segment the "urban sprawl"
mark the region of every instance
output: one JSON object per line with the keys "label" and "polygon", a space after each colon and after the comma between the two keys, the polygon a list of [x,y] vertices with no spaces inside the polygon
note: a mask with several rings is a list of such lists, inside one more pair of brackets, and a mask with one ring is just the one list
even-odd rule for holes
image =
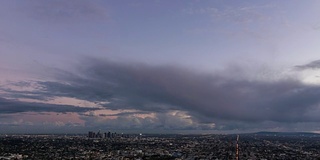
{"label": "urban sprawl", "polygon": [[287,134],[263,132],[262,133],[231,135],[204,135],[154,134],[126,134],[111,132],[91,132],[86,135],[0,135],[0,160],[5,159],[28,159],[32,160],[53,159],[65,159],[69,160],[82,159],[111,160],[180,160],[223,160],[227,159],[264,160],[290,160],[295,160],[302,159],[307,160],[320,159],[320,137],[318,134],[298,133]]}

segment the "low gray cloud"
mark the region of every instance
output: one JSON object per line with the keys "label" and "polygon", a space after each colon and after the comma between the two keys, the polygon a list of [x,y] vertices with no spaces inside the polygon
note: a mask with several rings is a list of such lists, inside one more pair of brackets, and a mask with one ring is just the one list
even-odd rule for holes
{"label": "low gray cloud", "polygon": [[312,61],[308,63],[303,65],[298,65],[294,67],[298,70],[316,69],[319,69],[320,67],[320,60],[314,60],[316,61]]}
{"label": "low gray cloud", "polygon": [[84,115],[81,116],[81,119],[85,121],[87,127],[96,130],[100,128],[111,130],[135,130],[146,131],[155,130],[159,131],[159,130],[163,131],[170,130],[209,130],[214,129],[215,125],[211,123],[199,123],[198,121],[191,117],[186,116],[184,112],[177,111],[175,112],[161,113],[157,113],[152,116],[141,117],[128,114],[118,114],[116,118],[109,119],[105,119],[105,116],[102,118],[98,116]]}
{"label": "low gray cloud", "polygon": [[[165,114],[173,110],[178,110],[186,112],[189,115],[199,124],[216,123],[216,127],[225,128],[244,127],[248,128],[248,124],[259,124],[267,121],[287,124],[288,123],[298,123],[319,122],[320,106],[320,86],[314,85],[307,85],[294,78],[285,78],[272,81],[256,80],[248,80],[232,76],[233,73],[226,70],[225,72],[208,74],[194,71],[174,66],[153,66],[144,64],[132,63],[118,63],[105,60],[91,59],[89,58],[77,66],[79,72],[73,73],[54,71],[55,81],[40,81],[36,84],[42,87],[38,90],[32,93],[36,96],[43,96],[43,99],[58,96],[72,97],[98,103],[109,109],[132,109],[147,112],[161,114]],[[19,93],[14,92],[14,95],[20,97]],[[125,114],[127,117],[131,114]]]}
{"label": "low gray cloud", "polygon": [[93,110],[95,110],[98,108],[83,107],[79,107],[70,105],[65,105],[51,104],[45,103],[25,102],[12,99],[0,98],[0,114],[8,114],[26,112],[58,112],[62,113],[71,112],[76,112],[78,113],[85,112]]}

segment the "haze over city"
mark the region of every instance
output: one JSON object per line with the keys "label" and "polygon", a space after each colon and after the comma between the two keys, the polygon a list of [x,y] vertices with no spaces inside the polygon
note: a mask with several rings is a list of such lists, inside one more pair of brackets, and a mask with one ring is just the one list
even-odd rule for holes
{"label": "haze over city", "polygon": [[276,1],[196,0],[190,1],[170,0],[114,0],[107,1],[57,0],[51,1],[29,0],[25,1],[9,0],[1,0],[0,5],[0,134],[19,133],[85,133],[89,131],[108,130],[131,133],[245,133],[263,131],[288,132],[320,132],[320,81],[319,77],[320,61],[320,1],[315,0],[303,1],[294,0]]}

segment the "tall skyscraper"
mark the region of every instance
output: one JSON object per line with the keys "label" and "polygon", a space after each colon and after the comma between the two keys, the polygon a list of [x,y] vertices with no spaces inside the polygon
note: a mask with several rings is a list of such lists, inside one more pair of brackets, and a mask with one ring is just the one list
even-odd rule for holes
{"label": "tall skyscraper", "polygon": [[237,135],[236,146],[236,160],[239,160],[239,142],[238,144],[239,140],[239,135]]}

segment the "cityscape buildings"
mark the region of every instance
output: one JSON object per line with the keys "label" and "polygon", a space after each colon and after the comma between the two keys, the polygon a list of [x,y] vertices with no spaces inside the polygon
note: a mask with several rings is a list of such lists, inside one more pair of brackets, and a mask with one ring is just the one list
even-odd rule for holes
{"label": "cityscape buildings", "polygon": [[130,134],[118,134],[110,132],[96,132],[91,131],[86,135],[0,135],[0,159],[94,159],[117,160],[135,160],[144,159],[149,160],[153,159],[188,160],[223,160],[227,159],[254,160],[274,160],[301,160],[299,159],[314,160],[319,159],[320,155],[320,135],[316,134],[298,133],[290,134],[268,133],[261,133],[234,135],[190,135],[168,134],[154,134],[150,135]]}

